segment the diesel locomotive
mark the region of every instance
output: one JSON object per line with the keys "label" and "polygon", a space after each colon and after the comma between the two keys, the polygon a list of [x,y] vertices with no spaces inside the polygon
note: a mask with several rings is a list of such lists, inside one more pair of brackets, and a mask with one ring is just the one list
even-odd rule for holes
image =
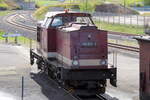
{"label": "diesel locomotive", "polygon": [[113,65],[109,65],[108,63],[107,36],[107,31],[101,30],[98,29],[95,25],[90,14],[86,13],[69,12],[65,11],[67,12],[48,12],[45,16],[45,17],[44,21],[43,21],[37,25],[37,41],[38,45],[36,50],[32,49],[30,51],[30,59],[31,65],[33,65],[35,60],[39,70],[41,70],[47,73],[51,78],[55,79],[59,83],[64,85],[65,86],[75,88],[73,89],[87,90],[93,93],[105,93],[106,86],[107,82],[107,80],[110,80],[111,85],[115,87],[116,87],[116,76],[117,70]]}

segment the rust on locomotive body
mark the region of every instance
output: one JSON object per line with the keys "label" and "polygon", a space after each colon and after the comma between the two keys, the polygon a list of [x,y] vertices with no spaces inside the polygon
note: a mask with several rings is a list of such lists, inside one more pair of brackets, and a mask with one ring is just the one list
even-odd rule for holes
{"label": "rust on locomotive body", "polygon": [[[110,79],[110,83],[114,86],[116,86],[116,71],[117,69],[113,66],[109,66],[108,64],[107,35],[107,31],[101,30],[97,28],[92,20],[91,15],[87,13],[67,12],[68,13],[60,12],[48,12],[46,15],[45,20],[41,23],[38,24],[37,31],[37,41],[39,45],[37,49],[38,53],[36,53],[31,50],[31,61],[32,65],[35,57],[37,60],[38,68],[43,70],[42,66],[47,66],[43,68],[47,68],[49,72],[55,73],[54,74],[55,78],[59,78],[58,80],[65,82],[67,81],[68,84],[75,87],[84,85],[86,86],[84,87],[97,89],[104,93],[105,92],[106,82],[107,79]],[[54,67],[51,66],[56,66]]]}
{"label": "rust on locomotive body", "polygon": [[140,37],[135,37],[138,41],[140,48],[140,100],[149,100],[150,98],[150,36],[138,36]]}

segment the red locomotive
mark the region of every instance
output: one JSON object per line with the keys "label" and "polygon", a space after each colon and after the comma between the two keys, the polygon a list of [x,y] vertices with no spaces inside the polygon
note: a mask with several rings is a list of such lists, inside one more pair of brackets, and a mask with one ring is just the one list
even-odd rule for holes
{"label": "red locomotive", "polygon": [[114,86],[116,86],[116,71],[117,69],[112,66],[109,67],[107,61],[108,57],[107,42],[107,31],[99,30],[94,24],[91,18],[91,15],[87,13],[65,12],[49,12],[48,14],[47,12],[45,19],[42,23],[38,25],[37,30],[37,41],[39,45],[36,51],[34,50],[30,50],[30,56],[31,64],[35,63],[34,62],[34,59],[38,59],[36,61],[38,68],[45,71],[49,76],[70,87],[77,89],[86,90],[86,89],[92,91],[96,93],[105,93],[106,84],[106,80],[110,78],[110,83]]}

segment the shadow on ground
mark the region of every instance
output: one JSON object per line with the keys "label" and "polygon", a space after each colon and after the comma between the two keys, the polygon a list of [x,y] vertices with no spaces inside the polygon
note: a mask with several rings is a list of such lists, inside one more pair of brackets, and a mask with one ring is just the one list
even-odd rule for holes
{"label": "shadow on ground", "polygon": [[41,73],[30,73],[32,79],[41,86],[41,91],[48,99],[49,100],[77,100],[69,94],[64,91],[64,89],[60,88],[58,84],[53,80],[49,78],[46,74],[39,72]]}

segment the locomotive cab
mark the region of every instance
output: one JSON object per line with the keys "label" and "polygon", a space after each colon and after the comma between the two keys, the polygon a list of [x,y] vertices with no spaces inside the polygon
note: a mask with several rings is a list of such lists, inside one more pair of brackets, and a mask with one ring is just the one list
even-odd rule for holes
{"label": "locomotive cab", "polygon": [[46,69],[47,73],[52,77],[62,83],[72,87],[74,88],[87,89],[93,90],[93,92],[100,93],[104,93],[105,91],[106,83],[108,78],[109,79],[111,84],[116,87],[116,68],[108,65],[107,35],[107,31],[99,30],[95,25],[93,22],[90,14],[86,13],[66,12],[67,13],[61,12],[50,12],[48,13],[47,13],[44,21],[40,24],[38,24],[37,29],[37,41],[39,45],[37,49],[38,53],[36,53],[31,50],[30,54],[31,60],[31,64],[33,64],[35,57],[37,60],[37,64],[39,69]]}

